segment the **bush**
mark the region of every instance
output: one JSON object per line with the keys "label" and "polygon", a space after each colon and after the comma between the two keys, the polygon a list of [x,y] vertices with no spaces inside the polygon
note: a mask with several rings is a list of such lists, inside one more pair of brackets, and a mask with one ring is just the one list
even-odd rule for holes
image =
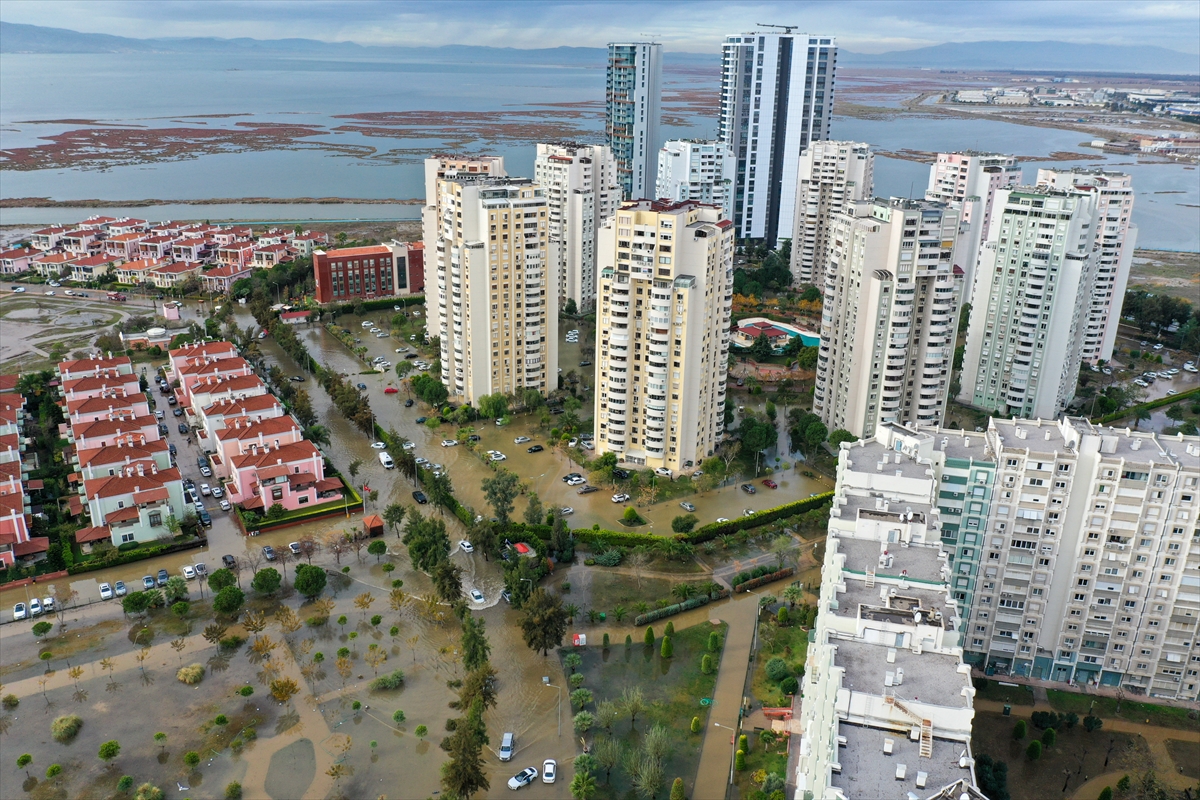
{"label": "bush", "polygon": [[1100,718],[1093,715],[1089,715],[1083,719],[1083,723],[1085,730],[1090,733],[1100,729],[1103,724],[1103,720]]}
{"label": "bush", "polygon": [[236,781],[232,781],[226,786],[224,796],[226,800],[240,800],[242,797],[242,785]]}
{"label": "bush", "polygon": [[714,631],[709,634],[707,645],[707,648],[710,653],[717,653],[721,647],[721,639],[720,634]]}
{"label": "bush", "polygon": [[19,704],[19,698],[14,694],[5,694],[0,702],[6,710],[16,708]]}
{"label": "bush", "polygon": [[781,691],[786,695],[796,695],[799,691],[799,683],[796,677],[792,676],[788,676],[781,681],[779,685]]}
{"label": "bush", "polygon": [[767,675],[771,680],[779,682],[790,675],[791,671],[784,659],[777,657],[773,657],[766,662],[765,670]]}
{"label": "bush", "polygon": [[678,515],[672,521],[671,526],[673,531],[677,533],[688,533],[692,531],[700,520],[694,514]]}
{"label": "bush", "polygon": [[394,723],[398,725],[404,722],[406,718],[404,710],[396,710],[392,716]]}
{"label": "bush", "polygon": [[694,716],[691,722],[690,729],[693,734],[697,734],[701,732],[701,725],[699,717]]}
{"label": "bush", "polygon": [[746,768],[745,752],[742,750],[737,750],[735,756],[735,769],[738,771],[744,771]]}
{"label": "bush", "polygon": [[1047,748],[1051,747],[1055,744],[1057,735],[1054,728],[1047,728],[1044,732],[1041,738],[1042,745]]}
{"label": "bush", "polygon": [[116,787],[119,792],[126,793],[133,787],[134,779],[128,775],[124,775],[119,780]]}
{"label": "bush", "polygon": [[1112,800],[1113,796],[1113,791],[1111,787],[1107,786],[1103,788],[1098,796],[1097,800]]}
{"label": "bush", "polygon": [[254,693],[254,689],[251,685],[246,685],[239,690],[239,694],[244,697],[249,697]]}
{"label": "bush", "polygon": [[161,789],[147,782],[138,786],[134,800],[164,800],[164,794]]}
{"label": "bush", "polygon": [[595,564],[607,567],[614,567],[619,565],[623,558],[623,552],[617,548],[612,548],[596,555],[593,560]]}
{"label": "bush", "polygon": [[76,715],[65,715],[57,718],[52,722],[51,729],[53,739],[60,743],[68,743],[77,735],[83,723],[82,719]]}
{"label": "bush", "polygon": [[[774,581],[791,576],[794,572],[794,568],[788,567],[774,572],[768,571],[762,566],[748,573],[743,573],[735,577],[731,582],[735,593],[742,593]],[[746,577],[750,574],[754,577]]]}
{"label": "bush", "polygon": [[423,737],[427,735],[428,731],[427,726],[423,725],[418,725],[414,730],[414,734],[418,737]]}
{"label": "bush", "polygon": [[636,526],[644,523],[643,519],[634,507],[627,507],[622,517],[622,522],[629,526]]}
{"label": "bush", "polygon": [[404,683],[404,675],[402,671],[398,669],[390,673],[375,678],[369,685],[371,690],[392,690],[400,688]]}
{"label": "bush", "polygon": [[1019,741],[1024,739],[1027,734],[1027,725],[1025,720],[1019,720],[1014,724],[1013,735],[1013,739]]}
{"label": "bush", "polygon": [[219,726],[223,726],[228,724],[228,719],[226,715],[222,714],[218,714],[214,719],[214,724]]}
{"label": "bush", "polygon": [[180,668],[177,672],[177,679],[182,682],[189,685],[194,685],[200,683],[204,676],[205,668],[200,663],[196,663]]}
{"label": "bush", "polygon": [[673,649],[672,638],[669,636],[663,636],[662,643],[660,650],[660,656],[665,659],[673,658]]}
{"label": "bush", "polygon": [[595,717],[591,712],[585,711],[581,711],[573,717],[573,724],[575,732],[581,736],[587,733],[593,726],[595,722]]}
{"label": "bush", "polygon": [[219,647],[222,649],[227,649],[231,650],[240,647],[245,641],[244,637],[236,635],[230,635],[230,636],[223,638],[219,641]]}
{"label": "bush", "polygon": [[[634,625],[639,626],[695,608],[708,604],[713,598],[702,595],[680,603],[668,605],[637,616],[634,620]],[[722,590],[715,595],[717,600],[728,596],[728,591]]]}
{"label": "bush", "polygon": [[183,755],[183,761],[185,765],[194,770],[199,764],[201,760],[200,755],[195,751],[189,751]]}
{"label": "bush", "polygon": [[787,606],[782,606],[778,609],[776,617],[777,625],[781,627],[787,627],[789,623],[789,615]]}
{"label": "bush", "polygon": [[1030,761],[1038,760],[1042,754],[1042,743],[1037,740],[1033,740],[1026,749],[1026,755]]}
{"label": "bush", "polygon": [[701,669],[702,673],[707,675],[713,673],[713,660],[711,655],[706,653],[702,656],[701,663]]}

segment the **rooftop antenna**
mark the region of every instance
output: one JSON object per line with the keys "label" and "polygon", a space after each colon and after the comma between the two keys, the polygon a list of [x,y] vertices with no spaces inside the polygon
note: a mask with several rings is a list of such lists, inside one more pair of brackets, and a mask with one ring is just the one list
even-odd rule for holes
{"label": "rooftop antenna", "polygon": [[755,23],[760,27],[766,28],[767,27],[784,29],[785,33],[790,34],[797,30],[799,26],[795,25],[783,25],[771,24]]}

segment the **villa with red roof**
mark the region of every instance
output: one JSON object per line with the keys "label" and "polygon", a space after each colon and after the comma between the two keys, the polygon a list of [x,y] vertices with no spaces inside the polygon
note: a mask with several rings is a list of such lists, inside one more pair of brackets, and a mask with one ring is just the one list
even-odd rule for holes
{"label": "villa with red roof", "polygon": [[227,264],[208,271],[201,274],[206,290],[211,293],[218,293],[223,294],[228,292],[235,281],[249,276],[252,271],[250,267],[238,264]]}
{"label": "villa with red roof", "polygon": [[105,476],[83,481],[83,493],[93,526],[108,528],[111,542],[115,546],[135,541],[142,542],[171,534],[165,523],[172,516],[181,517],[185,508],[182,481],[177,468],[159,469],[152,461],[150,468],[140,462],[112,476]]}
{"label": "villa with red roof", "polygon": [[139,256],[143,259],[164,259],[170,256],[173,244],[177,241],[177,237],[172,235],[153,235],[142,240],[139,244]]}
{"label": "villa with red roof", "polygon": [[136,474],[137,465],[141,464],[145,472],[153,469],[161,471],[171,467],[171,458],[167,441],[160,440],[137,446],[116,445],[84,450],[75,452],[73,463],[83,480],[91,480],[123,474]]}
{"label": "villa with red roof", "polygon": [[101,420],[82,423],[72,427],[68,438],[75,444],[78,450],[94,449],[107,446],[123,445],[140,446],[160,439],[157,422],[152,416],[127,420]]}
{"label": "villa with red roof", "polygon": [[313,312],[306,310],[300,311],[291,311],[280,314],[280,320],[285,324],[296,325],[308,322]]}
{"label": "villa with red roof", "polygon": [[268,394],[266,386],[257,375],[247,375],[221,379],[207,378],[191,386],[190,391],[192,413],[196,414],[201,409],[223,399],[238,400]]}
{"label": "villa with red roof", "polygon": [[230,342],[222,340],[195,344],[189,344],[169,351],[168,376],[172,379],[179,379],[183,367],[198,363],[205,363],[225,359],[240,358],[236,346]]}
{"label": "villa with red roof", "polygon": [[0,496],[0,563],[6,568],[13,566],[17,557],[25,555],[17,550],[30,542],[29,518],[25,509],[23,494],[9,494]]}
{"label": "villa with red roof", "polygon": [[215,473],[220,479],[229,476],[229,465],[239,456],[249,453],[265,452],[269,447],[277,450],[286,445],[297,443],[304,440],[300,425],[288,415],[259,421],[254,421],[244,417],[227,419],[225,428],[216,432],[216,451],[210,458]]}
{"label": "villa with red roof", "polygon": [[108,237],[104,242],[104,252],[113,258],[123,261],[135,260],[140,257],[140,244],[143,239],[148,238],[146,234],[137,231]]}
{"label": "villa with red roof", "polygon": [[40,252],[31,248],[20,248],[0,252],[0,274],[9,275],[19,274],[28,271],[33,260]]}
{"label": "villa with red roof", "polygon": [[100,215],[94,215],[77,224],[80,229],[107,231],[109,225],[118,221],[116,218]]}
{"label": "villa with red roof", "polygon": [[139,259],[123,263],[117,266],[116,271],[117,279],[120,283],[135,285],[150,281],[150,272],[168,262],[161,258],[139,258]]}
{"label": "villa with red roof", "polygon": [[144,393],[139,392],[131,395],[99,396],[66,402],[68,420],[72,426],[104,419],[111,420],[131,420],[139,417],[151,417],[149,403]]}
{"label": "villa with red roof", "polygon": [[201,264],[197,262],[174,261],[152,269],[149,273],[149,281],[159,288],[171,288],[183,283],[189,278],[200,273]]}
{"label": "villa with red roof", "polygon": [[740,320],[732,337],[733,345],[744,348],[751,348],[759,335],[766,335],[773,350],[782,350],[794,338],[799,336],[806,346],[819,344],[819,334],[801,329],[793,325],[768,319],[763,317],[751,317]]}
{"label": "villa with red roof", "polygon": [[97,280],[102,276],[107,275],[118,264],[118,259],[105,253],[97,253],[76,260],[71,265],[71,280],[81,282],[88,282]]}
{"label": "villa with red roof", "polygon": [[172,372],[173,377],[179,381],[180,385],[174,392],[182,405],[192,405],[191,388],[201,382],[210,382],[215,379],[222,380],[242,376],[254,376],[253,369],[247,361],[239,356],[224,358],[208,360],[195,359],[178,365]]}
{"label": "villa with red roof", "polygon": [[60,362],[58,366],[58,373],[61,380],[66,381],[80,378],[113,376],[120,375],[132,375],[134,371],[131,359],[127,356],[122,355],[116,357],[81,359]]}
{"label": "villa with red roof", "polygon": [[256,244],[251,241],[238,240],[218,247],[217,252],[217,260],[222,265],[235,265],[241,267],[249,265],[252,261]]}
{"label": "villa with red roof", "polygon": [[306,231],[301,234],[294,236],[291,240],[291,246],[298,255],[305,257],[311,256],[314,250],[327,245],[330,241],[328,233],[318,232]]}
{"label": "villa with red roof", "polygon": [[228,425],[239,419],[245,422],[255,422],[284,416],[284,410],[277,398],[269,394],[239,399],[223,399],[205,406],[198,410],[198,418],[199,429],[196,434],[202,447],[208,452],[215,452],[218,434]]}
{"label": "villa with red roof", "polygon": [[214,244],[212,240],[202,237],[181,239],[173,243],[170,254],[174,260],[182,262],[190,262],[199,263],[208,261],[213,251]]}
{"label": "villa with red roof", "polygon": [[252,263],[255,268],[267,268],[292,258],[292,252],[288,245],[278,244],[260,245],[254,249]]}
{"label": "villa with red roof", "polygon": [[45,252],[53,249],[57,247],[63,236],[69,232],[69,228],[62,226],[53,226],[33,232],[30,237],[30,242],[35,249]]}
{"label": "villa with red roof", "polygon": [[65,401],[69,402],[94,397],[135,397],[142,394],[138,376],[132,372],[120,374],[115,371],[106,371],[99,374],[62,381],[60,391]]}
{"label": "villa with red roof", "polygon": [[251,448],[250,452],[234,457],[230,464],[230,476],[225,482],[231,501],[247,509],[265,513],[275,504],[279,504],[287,511],[342,498],[342,484],[338,479],[325,479],[323,455],[310,441],[303,440],[292,444],[286,444],[279,447]]}
{"label": "villa with red roof", "polygon": [[31,263],[30,268],[44,278],[52,280],[60,277],[64,269],[68,268],[79,256],[63,253],[47,253],[35,258]]}
{"label": "villa with red roof", "polygon": [[145,231],[147,224],[145,220],[132,218],[124,218],[107,224],[107,233],[110,238],[131,233],[138,233]]}
{"label": "villa with red roof", "polygon": [[99,230],[77,229],[64,234],[60,240],[59,246],[66,252],[79,257],[85,257],[102,249]]}

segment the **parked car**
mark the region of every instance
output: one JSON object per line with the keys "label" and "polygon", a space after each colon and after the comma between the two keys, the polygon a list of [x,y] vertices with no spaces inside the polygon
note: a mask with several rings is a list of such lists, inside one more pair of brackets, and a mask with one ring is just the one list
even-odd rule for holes
{"label": "parked car", "polygon": [[622,479],[628,479],[630,476],[630,472],[622,468],[613,468],[612,473],[615,478]]}
{"label": "parked car", "polygon": [[212,496],[212,490],[210,486],[206,483],[200,483],[200,491],[201,495],[206,496]]}
{"label": "parked car", "polygon": [[392,387],[388,386],[390,387],[385,388],[385,394],[394,394],[398,393],[398,389],[396,387]]}
{"label": "parked car", "polygon": [[113,584],[114,594],[118,597],[124,597],[127,593],[127,589],[123,581],[118,580]]}
{"label": "parked car", "polygon": [[528,785],[537,779],[538,775],[538,770],[533,767],[527,767],[508,780],[508,788],[512,790],[517,790]]}
{"label": "parked car", "polygon": [[420,416],[415,419],[415,423],[418,424],[424,424],[427,420],[428,419],[424,416]]}
{"label": "parked car", "polygon": [[44,613],[44,611],[41,602],[38,598],[32,598],[29,603],[29,608],[30,616],[33,617],[39,616]]}
{"label": "parked car", "polygon": [[542,781],[546,784],[552,784],[556,781],[557,764],[554,759],[547,759],[543,762],[542,771]]}
{"label": "parked car", "polygon": [[768,479],[762,479],[761,484],[771,489],[778,489],[778,484],[774,480]]}
{"label": "parked car", "polygon": [[211,491],[214,498],[222,498],[224,495],[224,491],[219,485],[213,487]]}
{"label": "parked car", "polygon": [[14,605],[13,616],[14,621],[20,621],[28,618],[28,610],[25,603],[19,602]]}
{"label": "parked car", "polygon": [[458,547],[465,553],[473,553],[474,549],[473,545],[467,540],[460,540],[458,543]]}
{"label": "parked car", "polygon": [[566,481],[568,486],[573,486],[580,485],[586,483],[586,479],[581,476],[574,476]]}
{"label": "parked car", "polygon": [[583,487],[578,490],[577,494],[583,495],[599,491],[599,487],[592,486],[588,485]]}
{"label": "parked car", "polygon": [[562,481],[569,484],[572,479],[580,478],[584,477],[579,473],[574,472],[570,473],[562,477]]}
{"label": "parked car", "polygon": [[626,502],[630,500],[630,495],[626,493],[619,493],[612,495],[611,500],[614,503],[621,503]]}
{"label": "parked car", "polygon": [[660,467],[654,470],[655,474],[663,477],[672,478],[673,474],[670,468]]}
{"label": "parked car", "polygon": [[520,445],[531,441],[531,438],[527,436],[519,436],[514,439],[514,444]]}
{"label": "parked car", "polygon": [[160,587],[165,587],[168,581],[170,576],[167,570],[165,569],[159,569],[157,573],[157,585]]}
{"label": "parked car", "polygon": [[194,568],[198,576],[202,578],[208,574],[206,563],[199,562],[194,565]]}
{"label": "parked car", "polygon": [[199,471],[202,476],[208,478],[212,477],[212,473],[211,469],[207,466],[202,466]]}
{"label": "parked car", "polygon": [[178,417],[182,417],[184,413],[183,409],[179,407],[173,408],[173,416]]}
{"label": "parked car", "polygon": [[412,493],[414,500],[419,504],[427,504],[428,500],[427,496],[421,491],[417,490]]}
{"label": "parked car", "polygon": [[502,739],[497,754],[500,761],[505,762],[510,761],[515,751],[515,734],[511,732],[506,732],[502,735]]}
{"label": "parked car", "polygon": [[490,455],[490,460],[494,462],[501,462],[506,460],[506,455],[500,452],[496,452]]}
{"label": "parked car", "polygon": [[196,572],[193,566],[187,565],[182,566],[182,573],[185,580],[194,580],[196,577]]}
{"label": "parked car", "polygon": [[695,505],[686,501],[680,502],[680,507],[689,512],[694,512],[696,509]]}
{"label": "parked car", "polygon": [[414,403],[413,399],[410,398],[405,401],[404,405],[406,408],[411,407],[415,404]]}
{"label": "parked car", "polygon": [[222,556],[222,563],[224,568],[229,569],[234,569],[237,564],[236,558],[231,555],[227,554]]}
{"label": "parked car", "polygon": [[451,447],[456,446],[459,444],[457,440],[451,439],[444,439],[441,443],[441,447]]}
{"label": "parked car", "polygon": [[536,453],[544,451],[544,446],[537,444],[535,444],[526,449],[528,453]]}
{"label": "parked car", "polygon": [[305,377],[300,375],[295,375],[290,378],[291,382],[299,383],[305,381]]}
{"label": "parked car", "polygon": [[387,448],[387,444],[381,441],[376,441],[370,445],[372,449],[379,450],[383,450]]}
{"label": "parked car", "polygon": [[143,590],[146,591],[153,590],[156,586],[154,577],[150,575],[147,575],[142,578]]}
{"label": "parked car", "polygon": [[262,551],[264,558],[268,561],[274,561],[278,558],[272,546],[267,545],[262,547]]}
{"label": "parked car", "polygon": [[99,592],[101,600],[109,600],[113,598],[113,591],[109,583],[101,583],[99,586]]}
{"label": "parked car", "polygon": [[575,514],[575,509],[569,506],[565,506],[560,509],[560,514],[563,516],[567,516]]}
{"label": "parked car", "polygon": [[748,494],[752,495],[756,493],[755,487],[748,483],[744,483],[740,487],[742,491]]}

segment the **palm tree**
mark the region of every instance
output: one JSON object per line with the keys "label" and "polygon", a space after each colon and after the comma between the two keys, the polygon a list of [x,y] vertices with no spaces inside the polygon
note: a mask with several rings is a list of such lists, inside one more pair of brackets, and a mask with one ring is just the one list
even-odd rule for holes
{"label": "palm tree", "polygon": [[590,800],[595,794],[597,790],[596,780],[587,770],[575,773],[569,788],[571,795],[574,800]]}
{"label": "palm tree", "polygon": [[326,445],[330,444],[330,433],[327,427],[319,424],[315,424],[305,429],[303,433],[304,437],[309,440],[318,445]]}
{"label": "palm tree", "polygon": [[568,616],[568,625],[573,624],[573,619],[581,612],[578,606],[574,604],[568,604],[563,607]]}

